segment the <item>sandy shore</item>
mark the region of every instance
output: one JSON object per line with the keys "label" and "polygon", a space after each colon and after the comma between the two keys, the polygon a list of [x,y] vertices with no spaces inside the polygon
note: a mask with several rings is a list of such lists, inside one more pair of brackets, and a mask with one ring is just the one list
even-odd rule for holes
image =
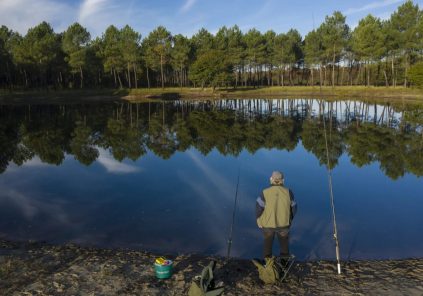
{"label": "sandy shore", "polygon": [[423,295],[423,259],[368,261],[351,261],[343,263],[343,275],[337,275],[335,263],[326,261],[304,262],[296,262],[286,281],[275,285],[263,285],[260,281],[255,267],[250,261],[234,259],[226,263],[224,259],[192,255],[167,256],[175,261],[174,275],[169,280],[157,280],[154,274],[153,263],[156,256],[150,253],[137,251],[84,248],[72,245],[58,246],[36,243],[14,243],[0,240],[0,295],[186,295],[193,277],[201,272],[202,268],[208,264],[211,259],[217,259],[216,278],[223,282],[226,289],[224,295]]}

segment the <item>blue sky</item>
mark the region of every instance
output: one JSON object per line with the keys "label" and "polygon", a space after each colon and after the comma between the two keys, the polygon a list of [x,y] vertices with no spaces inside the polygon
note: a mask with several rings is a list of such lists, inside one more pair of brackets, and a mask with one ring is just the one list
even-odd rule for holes
{"label": "blue sky", "polygon": [[[244,31],[254,27],[263,32],[269,29],[273,29],[277,32],[285,32],[293,27],[299,30],[304,35],[322,22],[326,16],[336,10],[343,12],[347,17],[347,23],[352,27],[356,26],[360,18],[370,13],[384,19],[389,18],[390,15],[404,0],[372,0],[368,1],[360,0],[298,0],[294,1],[286,0],[144,0],[0,0],[0,25],[4,25],[23,34],[30,28],[44,20],[52,24],[57,32],[63,31],[72,23],[76,21],[87,27],[93,36],[99,36],[110,23],[122,28],[127,23],[144,36],[159,25],[164,25],[174,34],[179,33],[190,36],[203,27],[214,33],[223,25],[230,26],[237,24]],[[419,6],[423,8],[423,0],[414,0]]]}

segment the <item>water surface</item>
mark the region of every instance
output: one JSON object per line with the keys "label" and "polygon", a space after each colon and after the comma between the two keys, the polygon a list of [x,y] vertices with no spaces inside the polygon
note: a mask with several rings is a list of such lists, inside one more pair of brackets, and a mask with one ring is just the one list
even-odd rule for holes
{"label": "water surface", "polygon": [[261,256],[262,236],[255,223],[255,199],[267,185],[271,172],[276,169],[284,172],[287,186],[293,190],[299,207],[291,232],[291,251],[301,259],[334,258],[334,248],[328,186],[325,129],[328,142],[329,161],[333,176],[336,210],[342,257],[353,259],[423,257],[423,240],[420,229],[423,224],[423,109],[417,106],[381,104],[346,101],[329,102],[316,100],[252,100],[178,101],[143,103],[101,103],[89,104],[0,106],[0,237],[5,239],[46,241],[53,243],[75,243],[105,247],[122,247],[172,253],[196,253],[225,255],[232,216],[238,170],[240,173],[239,196],[233,238],[232,255],[246,258]]}

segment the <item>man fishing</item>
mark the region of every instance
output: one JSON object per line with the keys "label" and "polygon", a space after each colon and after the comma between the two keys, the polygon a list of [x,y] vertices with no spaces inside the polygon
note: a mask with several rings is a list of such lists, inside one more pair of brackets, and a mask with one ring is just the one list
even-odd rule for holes
{"label": "man fishing", "polygon": [[292,220],[296,212],[297,206],[292,191],[284,186],[284,177],[282,173],[278,171],[274,171],[270,178],[270,182],[271,186],[263,190],[261,194],[257,199],[256,206],[256,215],[258,227],[263,230],[264,238],[264,246],[263,251],[264,258],[272,257],[272,249],[274,236],[277,235],[280,245],[280,255],[282,259],[289,257],[289,231]]}

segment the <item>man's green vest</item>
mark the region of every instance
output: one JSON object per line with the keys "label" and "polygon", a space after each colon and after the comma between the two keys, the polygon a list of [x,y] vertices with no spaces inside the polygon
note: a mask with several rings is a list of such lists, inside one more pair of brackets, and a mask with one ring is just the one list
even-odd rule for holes
{"label": "man's green vest", "polygon": [[286,227],[290,225],[291,200],[290,197],[289,190],[282,186],[272,186],[262,191],[265,202],[264,210],[262,214],[257,220],[257,224],[261,227],[267,228],[271,228]]}

